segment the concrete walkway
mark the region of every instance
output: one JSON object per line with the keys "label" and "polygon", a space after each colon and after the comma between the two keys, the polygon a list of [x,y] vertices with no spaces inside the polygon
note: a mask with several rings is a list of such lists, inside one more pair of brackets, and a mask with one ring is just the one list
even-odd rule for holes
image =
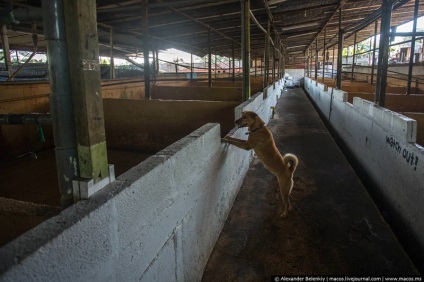
{"label": "concrete walkway", "polygon": [[294,209],[286,220],[279,217],[283,209],[276,178],[267,171],[256,158],[252,163],[232,209],[205,269],[202,281],[270,281],[271,275],[348,275],[363,276],[418,275],[417,271],[392,232],[381,216],[373,201],[338,147],[304,92],[301,88],[285,91],[277,103],[275,119],[271,120],[268,126],[273,132],[276,143],[281,153],[295,153],[301,161],[295,174],[295,184],[292,194]]}

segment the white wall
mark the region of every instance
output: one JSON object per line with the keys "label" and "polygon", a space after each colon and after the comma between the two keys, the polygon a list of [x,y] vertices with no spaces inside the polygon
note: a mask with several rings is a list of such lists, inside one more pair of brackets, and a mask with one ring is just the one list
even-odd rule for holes
{"label": "white wall", "polygon": [[325,86],[309,78],[305,78],[304,88],[331,126],[367,172],[386,202],[407,229],[405,233],[410,234],[419,245],[415,247],[423,253],[424,249],[424,148],[415,143],[417,130],[417,125],[416,121],[400,114],[375,105],[371,102],[355,97],[352,104],[346,102],[348,93],[331,88],[326,89]]}
{"label": "white wall", "polygon": [[[76,203],[57,216],[50,219],[0,249],[0,281],[200,281],[207,261],[226,219],[252,159],[252,153],[220,142],[220,126],[216,124],[207,124],[194,132],[141,163],[119,177],[113,182],[87,200]],[[263,94],[258,94],[236,109],[237,114],[244,109],[257,111],[267,123],[270,116],[270,107],[276,104],[276,94],[280,93],[282,85],[268,91],[268,98],[263,101]],[[234,129],[232,133],[241,138],[246,138],[242,130]]]}
{"label": "white wall", "polygon": [[298,81],[302,78],[303,78],[305,74],[305,70],[303,69],[285,69],[285,73],[291,76],[292,76],[294,81]]}

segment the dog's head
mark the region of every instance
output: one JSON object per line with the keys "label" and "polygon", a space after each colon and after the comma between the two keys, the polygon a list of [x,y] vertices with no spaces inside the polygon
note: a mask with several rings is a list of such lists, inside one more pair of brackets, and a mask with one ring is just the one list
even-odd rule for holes
{"label": "dog's head", "polygon": [[254,127],[255,123],[257,125],[259,124],[263,124],[263,122],[260,118],[255,112],[249,111],[245,111],[244,113],[243,111],[241,118],[235,121],[236,125],[238,125],[239,128],[243,127],[247,127],[251,128]]}

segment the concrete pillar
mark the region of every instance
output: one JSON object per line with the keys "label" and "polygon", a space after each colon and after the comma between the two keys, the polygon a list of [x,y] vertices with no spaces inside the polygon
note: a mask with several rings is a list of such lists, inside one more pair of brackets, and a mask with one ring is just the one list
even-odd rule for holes
{"label": "concrete pillar", "polygon": [[[104,124],[103,105],[102,99],[98,41],[96,14],[96,0],[64,0],[64,6],[67,42],[72,42],[72,48],[68,48],[68,54],[70,65],[71,87],[71,91],[73,99],[79,164],[80,168],[80,177],[87,180],[81,181],[79,187],[74,187],[74,193],[77,188],[83,197],[88,197],[92,193],[108,184],[110,179]],[[83,186],[82,182],[86,183],[87,187]],[[83,191],[80,189],[87,189]]]}
{"label": "concrete pillar", "polygon": [[249,100],[251,91],[250,86],[250,0],[241,0],[242,20],[242,57],[243,79],[243,85],[242,89],[243,97],[243,101]]}

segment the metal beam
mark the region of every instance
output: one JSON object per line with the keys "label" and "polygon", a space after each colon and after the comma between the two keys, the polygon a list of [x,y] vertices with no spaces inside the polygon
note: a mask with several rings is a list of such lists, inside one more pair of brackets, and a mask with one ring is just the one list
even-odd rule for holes
{"label": "metal beam", "polygon": [[180,10],[173,7],[170,4],[166,3],[162,0],[156,0],[157,2],[162,3],[168,7],[168,8],[174,12],[179,14],[191,20],[192,21],[197,23],[207,28],[212,30],[215,33],[222,36],[222,37],[227,39],[231,41],[233,41],[239,45],[241,45],[241,43],[236,41],[232,38],[213,28],[209,25],[197,19],[192,17],[184,12],[180,11]]}

